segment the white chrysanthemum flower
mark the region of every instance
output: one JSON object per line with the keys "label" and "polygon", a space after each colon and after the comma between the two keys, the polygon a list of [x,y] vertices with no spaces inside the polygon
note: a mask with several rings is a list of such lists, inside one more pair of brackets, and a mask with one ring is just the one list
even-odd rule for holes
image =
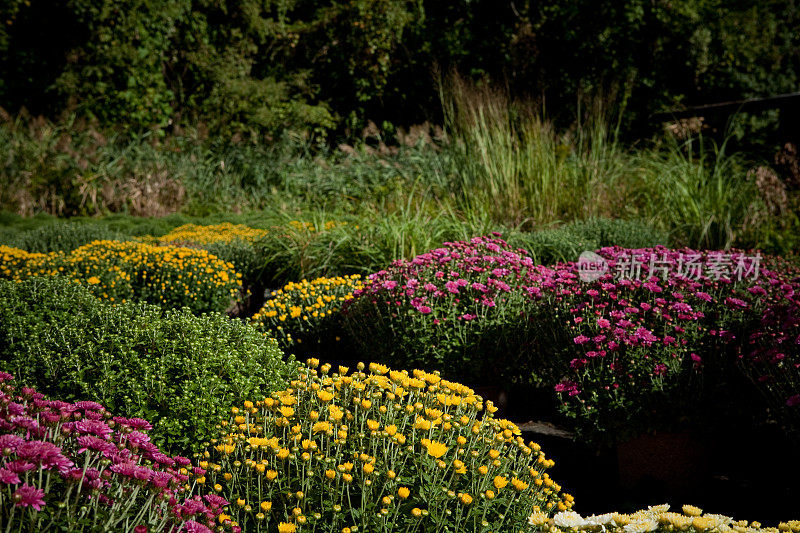
{"label": "white chrysanthemum flower", "polygon": [[630,515],[618,513],[612,513],[612,519],[617,526],[624,526],[630,523],[632,519]]}
{"label": "white chrysanthemum flower", "polygon": [[576,512],[572,511],[563,511],[556,514],[553,518],[555,525],[562,528],[572,528],[576,529],[586,525],[586,521]]}
{"label": "white chrysanthemum flower", "polygon": [[665,504],[658,505],[654,506],[650,506],[648,507],[648,511],[649,511],[655,515],[663,513],[668,512],[670,508],[670,505],[665,503]]}
{"label": "white chrysanthemum flower", "polygon": [[547,523],[549,519],[548,515],[544,513],[538,512],[533,512],[528,519],[528,524],[535,527],[537,526],[541,526]]}
{"label": "white chrysanthemum flower", "polygon": [[709,514],[711,513],[703,515],[706,518],[712,519],[715,525],[713,526],[718,528],[722,526],[729,526],[733,521],[734,518],[719,514]]}
{"label": "white chrysanthemum flower", "polygon": [[682,508],[684,514],[695,517],[703,515],[702,514],[702,509],[699,508],[695,506],[686,504]]}
{"label": "white chrysanthemum flower", "polygon": [[665,515],[667,522],[671,525],[680,529],[685,529],[692,525],[693,517],[683,515],[678,513],[666,513]]}
{"label": "white chrysanthemum flower", "polygon": [[652,519],[647,520],[642,520],[634,522],[624,526],[623,530],[627,533],[647,533],[656,530],[658,526],[657,522]]}
{"label": "white chrysanthemum flower", "polygon": [[591,526],[602,526],[607,525],[611,523],[613,519],[613,513],[607,513],[602,515],[593,515],[585,518],[584,520],[586,525]]}

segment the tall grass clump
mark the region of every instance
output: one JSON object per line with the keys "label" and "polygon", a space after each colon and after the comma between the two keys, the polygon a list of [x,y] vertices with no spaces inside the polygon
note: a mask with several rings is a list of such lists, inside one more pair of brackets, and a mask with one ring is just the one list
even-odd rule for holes
{"label": "tall grass clump", "polygon": [[129,237],[102,224],[83,221],[77,222],[62,220],[54,220],[49,223],[20,233],[12,239],[12,244],[31,253],[70,252],[85,244],[97,240],[114,240],[118,241],[129,240]]}
{"label": "tall grass clump", "polygon": [[575,125],[572,132],[561,135],[532,103],[513,100],[504,92],[487,87],[477,88],[453,74],[441,86],[440,91],[455,171],[451,176],[451,189],[464,210],[483,212],[496,221],[515,225],[524,222],[541,223],[604,215],[625,204],[624,191],[617,187],[626,168],[627,157],[619,145],[601,107],[597,106]]}
{"label": "tall grass clump", "polygon": [[739,154],[727,154],[725,142],[718,146],[709,140],[698,136],[681,144],[673,141],[666,146],[639,154],[640,170],[636,187],[644,216],[656,221],[669,231],[676,243],[701,248],[727,249],[733,245],[744,231],[749,211],[763,210],[755,183],[751,180],[746,179],[746,163]]}

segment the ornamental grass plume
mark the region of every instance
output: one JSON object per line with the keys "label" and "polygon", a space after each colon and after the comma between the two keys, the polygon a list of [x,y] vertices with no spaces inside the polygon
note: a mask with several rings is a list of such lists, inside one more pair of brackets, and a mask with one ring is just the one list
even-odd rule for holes
{"label": "ornamental grass plume", "polygon": [[[202,489],[235,503],[228,508],[232,519],[248,531],[388,532],[435,531],[472,532],[482,530],[504,531],[522,524],[531,512],[552,513],[572,507],[572,496],[560,493],[560,486],[544,471],[553,465],[535,442],[525,443],[514,423],[493,418],[496,408],[467,387],[422,371],[395,371],[373,362],[366,373],[361,362],[352,374],[344,366],[335,370],[312,359],[290,388],[232,409],[232,419],[221,424],[221,437],[212,442],[199,464],[208,478]],[[498,475],[514,481],[513,486],[497,488]]]}
{"label": "ornamental grass plume", "polygon": [[[46,399],[32,388],[16,388],[9,373],[0,372],[0,521],[8,531],[45,532],[49,531],[208,532],[221,525],[219,518],[226,501],[215,496],[185,498],[185,487],[200,483],[201,471],[190,468],[192,462],[184,457],[168,457],[151,443],[148,433],[152,426],[145,419],[114,417],[99,404],[91,401],[66,402]],[[231,522],[222,526],[225,531],[240,531]]]}

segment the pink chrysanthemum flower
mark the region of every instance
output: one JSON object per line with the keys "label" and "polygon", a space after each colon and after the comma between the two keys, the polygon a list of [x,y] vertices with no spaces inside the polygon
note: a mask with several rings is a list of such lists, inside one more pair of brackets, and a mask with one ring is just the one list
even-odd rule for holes
{"label": "pink chrysanthemum flower", "polygon": [[16,490],[12,497],[17,507],[31,507],[39,512],[45,505],[44,498],[44,490],[32,486],[27,484],[25,484]]}
{"label": "pink chrysanthemum flower", "polygon": [[18,484],[21,482],[20,479],[16,473],[3,467],[0,471],[0,483],[5,484]]}

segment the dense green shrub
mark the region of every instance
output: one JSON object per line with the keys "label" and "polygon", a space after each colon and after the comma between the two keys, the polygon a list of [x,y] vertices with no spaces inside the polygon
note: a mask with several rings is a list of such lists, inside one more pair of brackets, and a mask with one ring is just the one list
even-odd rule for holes
{"label": "dense green shrub", "polygon": [[669,244],[669,236],[665,233],[642,221],[615,219],[604,219],[600,218],[574,221],[565,225],[564,230],[575,233],[597,244],[596,248],[611,246],[619,246],[623,248],[642,248]]}
{"label": "dense green shrub", "polygon": [[6,244],[14,242],[19,235],[27,231],[36,229],[40,227],[51,223],[57,220],[57,218],[44,212],[41,212],[33,216],[22,216],[16,213],[0,208],[0,243]]}
{"label": "dense green shrub", "polygon": [[596,249],[595,241],[587,237],[563,228],[555,228],[541,230],[522,235],[518,235],[509,239],[509,243],[524,249],[528,251],[538,264],[551,264],[562,261],[576,260],[583,251]]}
{"label": "dense green shrub", "polygon": [[96,400],[120,415],[146,418],[153,423],[157,443],[179,450],[198,446],[210,436],[217,419],[242,397],[261,396],[284,385],[296,366],[292,359],[284,362],[276,342],[250,326],[218,314],[195,316],[186,310],[163,310],[155,306],[133,303],[109,305],[99,301],[85,289],[62,278],[35,278],[20,283],[0,281],[0,366],[17,376],[21,383],[34,386],[45,394],[65,400]]}

